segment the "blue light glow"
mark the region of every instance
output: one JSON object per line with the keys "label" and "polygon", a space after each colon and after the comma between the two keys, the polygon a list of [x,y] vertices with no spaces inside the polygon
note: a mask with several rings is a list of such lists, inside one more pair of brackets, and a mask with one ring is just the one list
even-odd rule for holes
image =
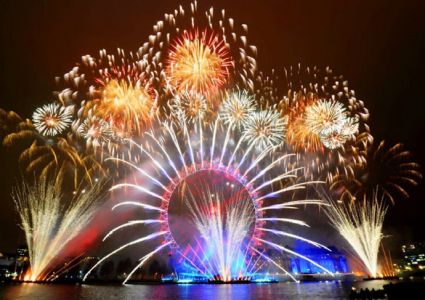
{"label": "blue light glow", "polygon": [[[299,253],[307,257],[316,262],[327,269],[333,273],[348,273],[349,269],[345,255],[339,251],[335,247],[331,247],[331,252],[321,248],[314,248],[307,246],[303,243],[297,243],[295,249]],[[323,270],[314,265],[307,261],[296,257],[292,257],[290,263],[290,272],[297,274],[322,274]]]}

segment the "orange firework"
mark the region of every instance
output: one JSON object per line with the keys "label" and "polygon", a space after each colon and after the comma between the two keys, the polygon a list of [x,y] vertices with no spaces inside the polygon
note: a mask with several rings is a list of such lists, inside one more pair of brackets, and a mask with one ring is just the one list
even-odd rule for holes
{"label": "orange firework", "polygon": [[86,108],[93,110],[94,114],[100,117],[109,123],[117,138],[123,138],[132,136],[134,134],[140,134],[151,122],[156,105],[155,100],[149,92],[147,88],[142,86],[138,83],[134,85],[123,80],[119,80],[112,79],[105,84],[100,93],[100,99],[94,101]]}
{"label": "orange firework", "polygon": [[305,124],[305,120],[304,116],[306,108],[318,99],[313,94],[305,95],[301,93],[295,97],[297,97],[295,104],[290,110],[288,114],[288,122],[287,129],[286,133],[287,143],[297,150],[301,150],[309,152],[323,151],[323,145],[319,135],[311,131],[307,125]]}
{"label": "orange firework", "polygon": [[207,31],[190,33],[185,31],[182,38],[177,40],[170,50],[167,65],[165,70],[171,87],[179,91],[190,90],[205,94],[211,94],[226,83],[229,73],[229,69],[234,66],[225,42],[216,35],[207,33]]}

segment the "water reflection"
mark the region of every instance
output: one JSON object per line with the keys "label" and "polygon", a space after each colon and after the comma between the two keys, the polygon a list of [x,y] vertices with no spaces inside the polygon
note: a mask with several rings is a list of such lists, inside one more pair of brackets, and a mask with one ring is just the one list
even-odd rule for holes
{"label": "water reflection", "polygon": [[24,284],[0,286],[0,299],[14,300],[23,299],[36,299],[45,300],[68,299],[72,300],[99,299],[183,299],[191,300],[200,299],[234,299],[238,300],[251,299],[273,300],[282,299],[348,299],[348,295],[352,286],[359,288],[373,288],[378,289],[389,281],[369,281],[365,282],[344,283],[340,282],[306,282],[298,284],[293,282],[268,284],[245,284],[223,285],[194,284],[178,285],[128,285],[124,286],[120,285],[99,286],[93,285],[60,285]]}

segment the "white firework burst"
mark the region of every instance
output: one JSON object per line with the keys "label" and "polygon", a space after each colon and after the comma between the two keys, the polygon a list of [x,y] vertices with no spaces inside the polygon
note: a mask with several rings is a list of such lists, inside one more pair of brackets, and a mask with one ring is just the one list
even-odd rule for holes
{"label": "white firework burst", "polygon": [[353,136],[358,133],[359,129],[359,120],[358,116],[354,116],[356,117],[350,117],[346,118],[342,127],[341,130],[342,133],[349,138]]}
{"label": "white firework burst", "polygon": [[321,135],[323,131],[328,130],[334,130],[336,126],[336,129],[339,132],[343,125],[346,118],[346,111],[343,104],[339,102],[333,101],[320,100],[306,108],[305,115],[305,123],[309,130],[316,134]]}
{"label": "white firework burst", "polygon": [[187,123],[193,123],[198,122],[204,118],[207,112],[208,108],[208,104],[206,99],[204,95],[193,91],[185,91],[178,94],[173,98],[171,102],[170,107],[174,116],[177,120],[184,121]]}
{"label": "white firework burst", "polygon": [[107,122],[101,118],[94,116],[90,116],[84,120],[82,124],[78,127],[77,131],[86,141],[88,146],[98,147],[108,143],[113,136],[113,131],[110,126],[108,122]]}
{"label": "white firework burst", "polygon": [[264,110],[250,114],[243,124],[244,129],[243,133],[247,141],[251,144],[255,144],[258,149],[263,149],[280,145],[284,141],[285,131],[286,119],[282,118],[280,114],[273,110],[268,109]]}
{"label": "white firework burst", "polygon": [[50,103],[36,109],[32,117],[33,122],[36,129],[40,134],[47,136],[55,136],[61,133],[69,127],[72,121],[72,116],[73,108],[69,106],[67,107],[62,106],[56,103]]}
{"label": "white firework burst", "polygon": [[346,117],[340,126],[333,126],[323,129],[320,135],[320,138],[324,146],[329,149],[336,149],[340,148],[350,139],[358,132],[358,118],[354,117],[355,118]]}
{"label": "white firework burst", "polygon": [[320,136],[320,139],[323,144],[326,148],[331,149],[331,150],[341,148],[345,143],[348,137],[341,132],[338,127],[334,126],[323,130]]}
{"label": "white firework burst", "polygon": [[222,104],[220,112],[220,118],[222,118],[225,124],[230,124],[235,127],[240,128],[242,124],[250,115],[254,113],[256,109],[254,99],[247,91],[239,91],[228,94],[225,100]]}

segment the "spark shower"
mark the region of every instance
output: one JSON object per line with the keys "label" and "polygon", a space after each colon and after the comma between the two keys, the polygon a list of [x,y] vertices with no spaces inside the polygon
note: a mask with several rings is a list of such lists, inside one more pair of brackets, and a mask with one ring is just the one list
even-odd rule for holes
{"label": "spark shower", "polygon": [[[112,239],[120,232],[131,230],[137,237],[119,246],[104,256],[85,273],[83,280],[90,278],[96,268],[116,254],[132,246],[143,245],[144,252],[125,279],[124,284],[153,257],[167,251],[179,259],[178,278],[214,281],[252,280],[262,275],[264,266],[275,268],[290,278],[296,280],[279,261],[268,255],[269,249],[306,260],[326,273],[331,272],[309,258],[285,246],[288,240],[298,241],[329,250],[324,245],[291,232],[289,226],[309,227],[305,221],[290,217],[291,210],[314,206],[328,206],[328,215],[341,215],[348,212],[337,207],[335,203],[310,196],[309,190],[322,186],[344,199],[358,216],[369,216],[368,210],[376,206],[363,205],[357,210],[352,183],[371,165],[374,142],[368,124],[369,112],[342,76],[334,75],[331,69],[292,67],[285,69],[283,87],[274,71],[271,75],[259,70],[256,60],[257,48],[248,41],[248,25],[239,24],[224,11],[210,9],[200,14],[196,0],[186,8],[180,6],[153,26],[153,32],[138,50],[129,52],[119,49],[112,55],[101,49],[98,56],[84,55],[78,64],[57,81],[58,87],[53,100],[36,108],[31,121],[10,113],[3,115],[10,131],[2,143],[9,147],[25,140],[27,146],[19,157],[25,176],[38,176],[43,179],[44,190],[26,185],[15,199],[31,253],[32,280],[49,280],[58,262],[59,251],[73,241],[61,226],[60,219],[81,224],[77,227],[88,226],[96,213],[94,205],[99,203],[99,182],[122,200],[113,206],[113,215],[130,208],[143,217],[125,222],[105,233],[103,240]],[[416,184],[421,177],[417,165],[409,160],[399,176],[383,177],[378,186],[396,186],[406,196],[405,185]],[[373,275],[377,274],[377,258],[383,226],[376,226],[376,242],[368,256],[373,256],[373,262],[363,260]],[[68,207],[91,207],[87,209],[65,210],[59,215],[58,198],[70,189],[66,182],[73,182],[75,197],[69,197]],[[332,223],[349,243],[345,228],[350,228],[350,219]],[[357,245],[368,241],[364,239],[351,244],[360,257],[364,257]],[[364,217],[355,219],[355,228],[363,228]],[[47,227],[49,232],[42,235],[34,235]],[[392,200],[390,190],[383,193]],[[384,217],[383,212],[378,218],[381,225]]]}

